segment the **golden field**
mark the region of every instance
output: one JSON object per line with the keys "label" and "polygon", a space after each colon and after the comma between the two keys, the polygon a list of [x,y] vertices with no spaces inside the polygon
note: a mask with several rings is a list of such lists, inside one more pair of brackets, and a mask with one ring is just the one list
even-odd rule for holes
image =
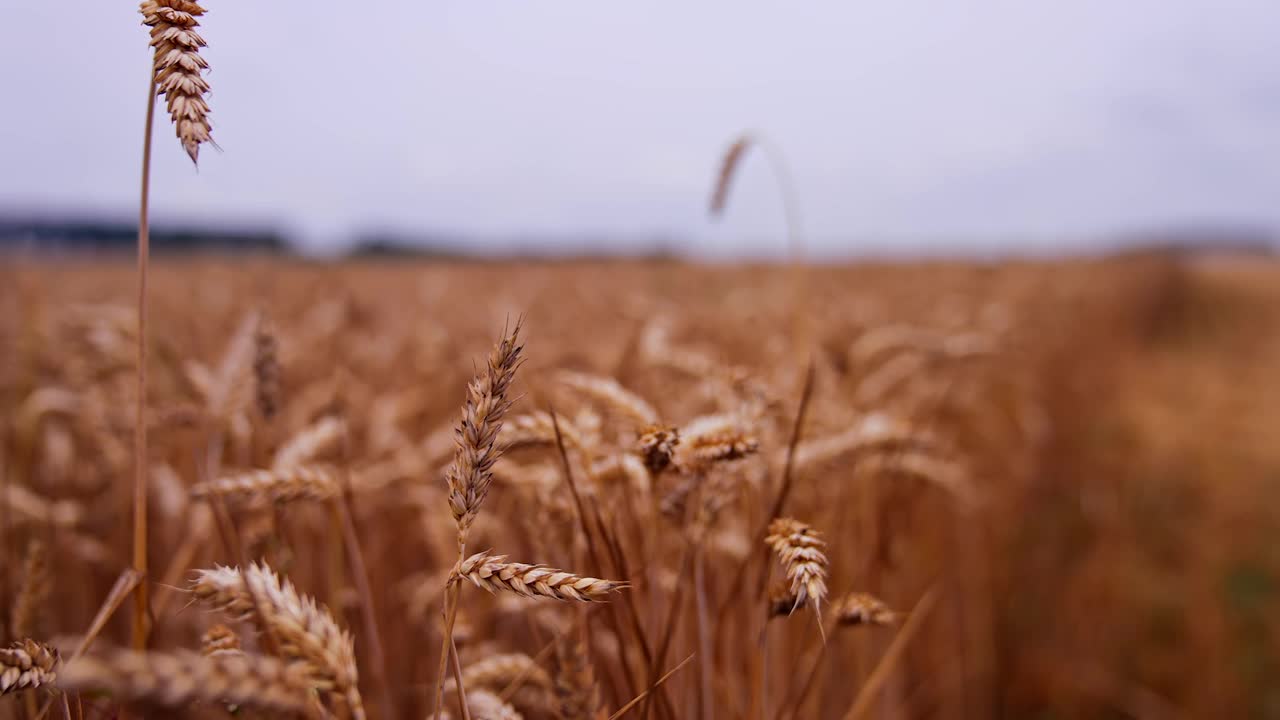
{"label": "golden field", "polygon": [[[1276,399],[1280,397],[1280,268],[1270,261],[1146,254],[1054,262],[871,264],[835,267],[703,266],[671,262],[468,263],[411,261],[315,264],[279,259],[161,259],[152,263],[148,382],[148,577],[131,576],[135,381],[134,268],[124,261],[7,261],[0,273],[0,599],[4,644],[31,638],[61,652],[57,678],[0,697],[0,718],[113,717],[121,706],[148,717],[266,716],[429,718],[434,711],[447,598],[456,592],[457,668],[448,669],[442,710],[453,717],[682,718],[1280,717],[1280,521]],[[521,595],[504,586],[487,593],[462,570],[446,475],[457,463],[455,436],[472,377],[486,375],[486,356],[518,323],[522,351],[495,446],[492,485],[467,534],[465,556],[482,551],[616,583],[591,603],[545,597],[560,579]],[[352,635],[355,673],[324,668],[345,641],[305,627],[297,644],[269,621],[260,592],[235,613],[202,601],[196,571],[263,561]],[[763,540],[775,512],[810,526],[822,591],[772,604],[788,568]],[[172,653],[202,648],[202,635],[224,623],[245,662],[307,661],[302,691],[259,674],[251,692],[223,682],[244,668]],[[149,588],[151,660],[112,655],[130,644],[129,601],[110,603],[117,581]],[[881,614],[857,614],[849,593],[866,593],[884,603]],[[308,655],[307,632],[337,651]],[[471,699],[459,706],[455,670]],[[164,689],[137,687],[148,672]],[[655,449],[655,432],[679,441]],[[268,694],[278,710],[252,707]]]}

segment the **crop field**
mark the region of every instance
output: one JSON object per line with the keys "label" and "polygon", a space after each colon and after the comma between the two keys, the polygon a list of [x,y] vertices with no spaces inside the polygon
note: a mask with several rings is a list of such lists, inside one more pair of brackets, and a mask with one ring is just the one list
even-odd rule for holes
{"label": "crop field", "polygon": [[[145,577],[134,557],[135,271],[125,261],[11,261],[0,270],[0,472],[0,717],[411,717],[488,718],[914,718],[1273,717],[1280,712],[1280,525],[1275,401],[1280,395],[1280,271],[1267,261],[1198,259],[1153,253],[1061,262],[870,264],[842,267],[704,266],[667,262],[455,263],[413,261],[313,264],[281,259],[160,259],[152,262],[147,387]],[[139,589],[147,593],[144,623],[132,622]]]}

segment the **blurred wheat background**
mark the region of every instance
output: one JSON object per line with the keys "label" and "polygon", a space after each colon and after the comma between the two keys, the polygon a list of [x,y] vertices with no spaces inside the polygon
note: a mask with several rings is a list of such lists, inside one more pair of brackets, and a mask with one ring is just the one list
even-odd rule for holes
{"label": "blurred wheat background", "polygon": [[[142,717],[535,720],[1280,717],[1280,443],[1280,264],[1276,261],[1274,37],[1280,14],[1262,4],[1076,4],[1066,10],[993,2],[958,8],[585,7],[485,8],[392,3],[357,11],[293,3],[225,8],[186,0],[145,0],[136,8],[101,3],[74,17],[40,3],[0,10],[0,58],[17,111],[0,115],[0,408],[0,720]],[[15,69],[46,57],[40,75]]]}

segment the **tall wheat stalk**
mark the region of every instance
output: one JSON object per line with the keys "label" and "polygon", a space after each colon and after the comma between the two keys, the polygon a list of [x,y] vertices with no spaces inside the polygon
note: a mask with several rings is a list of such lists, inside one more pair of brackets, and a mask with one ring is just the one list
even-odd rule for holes
{"label": "tall wheat stalk", "polygon": [[157,92],[165,92],[177,133],[192,161],[196,162],[200,143],[209,141],[207,116],[208,108],[203,97],[209,86],[199,74],[207,65],[197,51],[205,42],[192,29],[205,10],[192,0],[143,0],[139,7],[145,25],[149,26],[154,55],[149,77],[144,133],[137,246],[136,399],[134,433],[134,474],[132,568],[145,578],[136,588],[132,620],[132,644],[135,649],[145,649],[149,630],[148,557],[147,492],[148,452],[146,410],[149,235],[149,201],[151,150]]}

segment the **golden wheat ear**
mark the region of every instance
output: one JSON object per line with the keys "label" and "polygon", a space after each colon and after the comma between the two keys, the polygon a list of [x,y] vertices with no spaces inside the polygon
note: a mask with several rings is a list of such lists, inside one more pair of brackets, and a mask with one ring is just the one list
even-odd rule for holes
{"label": "golden wheat ear", "polygon": [[736,171],[752,141],[748,135],[743,135],[734,141],[726,150],[723,156],[711,199],[709,207],[710,214],[714,217],[722,215],[727,204],[729,189]]}
{"label": "golden wheat ear", "polygon": [[208,117],[210,110],[205,97],[211,88],[202,75],[209,65],[198,51],[208,43],[193,29],[199,25],[197,18],[205,13],[204,7],[189,0],[144,0],[140,6],[144,24],[150,27],[151,45],[154,49],[153,69],[156,93],[166,97],[168,109],[178,138],[194,163],[198,163],[199,146],[203,143],[212,142]]}

